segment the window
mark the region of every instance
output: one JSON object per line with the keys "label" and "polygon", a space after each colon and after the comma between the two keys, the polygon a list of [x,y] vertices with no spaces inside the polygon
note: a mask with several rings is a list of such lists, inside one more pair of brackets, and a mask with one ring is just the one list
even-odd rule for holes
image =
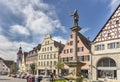
{"label": "window", "polygon": [[120,48],[120,42],[112,42],[114,43],[109,43],[108,45],[108,49],[119,48]]}
{"label": "window", "polygon": [[52,66],[52,61],[50,61],[50,65]]}
{"label": "window", "polygon": [[99,67],[115,67],[116,65],[115,61],[112,59],[108,58],[104,58],[100,60],[99,61],[97,65]]}
{"label": "window", "polygon": [[49,53],[47,56],[47,59],[49,59]]}
{"label": "window", "polygon": [[54,54],[54,58],[56,58],[56,54]]}
{"label": "window", "polygon": [[43,62],[41,62],[41,66],[43,66]]}
{"label": "window", "polygon": [[64,54],[67,54],[68,53],[68,49],[66,50],[64,50]]}
{"label": "window", "polygon": [[78,52],[83,52],[84,48],[85,47],[78,47]]}
{"label": "window", "polygon": [[73,41],[70,41],[70,45],[73,45]]}
{"label": "window", "polygon": [[45,50],[46,52],[46,47]]}
{"label": "window", "polygon": [[44,62],[44,66],[46,66],[45,60]]}
{"label": "window", "polygon": [[95,50],[104,50],[104,44],[99,44],[101,45],[96,45],[95,48]]}
{"label": "window", "polygon": [[71,53],[73,53],[73,49],[71,47],[70,52]]}
{"label": "window", "polygon": [[64,50],[64,54],[65,54],[69,53],[69,49],[65,49],[67,50]]}
{"label": "window", "polygon": [[41,59],[43,59],[43,55],[41,55]]}
{"label": "window", "polygon": [[50,47],[51,52],[52,51],[52,47]]}
{"label": "window", "polygon": [[81,56],[82,61],[84,61],[84,56]]}
{"label": "window", "polygon": [[67,63],[69,60],[68,56],[66,59]]}
{"label": "window", "polygon": [[117,48],[120,48],[120,42],[115,43],[117,44]]}
{"label": "window", "polygon": [[71,33],[70,37],[73,38],[73,35]]}
{"label": "window", "polygon": [[69,42],[66,44],[69,45]]}
{"label": "window", "polygon": [[82,61],[82,56],[80,56],[78,57],[79,61]]}
{"label": "window", "polygon": [[54,61],[54,65],[56,65],[56,61]]}
{"label": "window", "polygon": [[69,53],[69,49],[67,49],[67,53]]}
{"label": "window", "polygon": [[44,59],[46,59],[46,55],[44,55]]}
{"label": "window", "polygon": [[84,59],[85,61],[89,61],[89,55],[87,56],[85,56]]}

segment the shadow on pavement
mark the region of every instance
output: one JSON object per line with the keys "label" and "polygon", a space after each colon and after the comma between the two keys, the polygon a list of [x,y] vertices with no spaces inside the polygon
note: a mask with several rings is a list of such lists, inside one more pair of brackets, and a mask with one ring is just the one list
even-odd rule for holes
{"label": "shadow on pavement", "polygon": [[1,80],[11,80],[9,79],[0,79]]}

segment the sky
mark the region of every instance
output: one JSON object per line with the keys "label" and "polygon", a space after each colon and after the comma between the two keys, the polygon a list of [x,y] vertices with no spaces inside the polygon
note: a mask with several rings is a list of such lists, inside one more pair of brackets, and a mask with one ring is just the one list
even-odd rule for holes
{"label": "sky", "polygon": [[66,44],[66,42],[71,30],[70,29],[73,25],[73,17],[70,16],[74,11],[76,9],[78,10],[79,18],[79,25],[82,29],[80,32],[86,37],[90,37],[88,38],[92,41],[100,30],[104,25],[116,8],[120,3],[120,0],[0,0],[0,57],[7,60],[16,60],[17,54],[16,54],[21,44],[23,52],[25,51],[27,52],[33,49],[33,47],[37,46],[38,44],[42,43],[43,40],[45,35],[47,34],[51,34],[53,39],[59,42],[62,41],[62,43]]}

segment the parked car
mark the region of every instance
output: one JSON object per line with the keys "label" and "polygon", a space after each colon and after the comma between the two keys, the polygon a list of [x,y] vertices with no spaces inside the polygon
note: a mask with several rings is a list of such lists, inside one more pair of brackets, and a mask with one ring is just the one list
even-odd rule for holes
{"label": "parked car", "polygon": [[28,74],[22,74],[21,77],[23,79],[25,79],[25,76]]}
{"label": "parked car", "polygon": [[21,74],[16,74],[16,77],[19,78],[21,77]]}
{"label": "parked car", "polygon": [[12,73],[11,76],[12,77],[16,78],[17,75],[14,73]]}
{"label": "parked car", "polygon": [[25,78],[24,76],[25,79],[29,78],[30,74],[26,74]]}

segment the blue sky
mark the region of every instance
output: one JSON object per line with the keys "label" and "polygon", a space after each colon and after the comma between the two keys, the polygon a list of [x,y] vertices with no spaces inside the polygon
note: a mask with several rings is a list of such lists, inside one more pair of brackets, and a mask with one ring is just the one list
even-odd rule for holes
{"label": "blue sky", "polygon": [[78,10],[79,18],[79,25],[82,29],[80,32],[87,37],[89,37],[91,41],[93,40],[99,31],[106,22],[108,18],[109,18],[120,2],[120,0],[0,0],[0,57],[11,60],[16,60],[16,53],[21,43],[23,50],[24,51],[28,51],[32,49],[35,46],[43,41],[44,35],[49,34],[51,34],[54,40],[61,41],[64,43],[66,43],[66,41],[70,33],[70,29],[73,25],[73,17],[70,16],[74,11],[76,9]]}

